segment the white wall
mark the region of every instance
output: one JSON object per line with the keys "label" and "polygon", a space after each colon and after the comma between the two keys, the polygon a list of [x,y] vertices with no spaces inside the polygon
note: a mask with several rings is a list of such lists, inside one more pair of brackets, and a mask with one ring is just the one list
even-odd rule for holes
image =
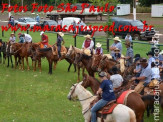
{"label": "white wall", "polygon": [[156,4],[158,5],[152,5],[151,14],[152,17],[163,17],[163,5]]}
{"label": "white wall", "polygon": [[[116,7],[117,13],[117,15],[126,15],[130,14],[130,4],[117,4],[117,9]],[[119,8],[119,9],[118,10],[118,8]]]}

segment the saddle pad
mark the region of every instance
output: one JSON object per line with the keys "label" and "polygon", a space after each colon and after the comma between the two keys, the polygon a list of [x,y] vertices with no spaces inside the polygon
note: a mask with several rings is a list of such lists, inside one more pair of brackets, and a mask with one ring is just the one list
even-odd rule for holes
{"label": "saddle pad", "polygon": [[107,109],[104,109],[102,110],[102,114],[111,114],[112,113],[114,109],[118,104],[114,103]]}
{"label": "saddle pad", "polygon": [[128,95],[132,92],[134,92],[134,90],[126,90],[128,91],[124,91],[117,99],[117,103],[120,104],[125,104],[126,106],[126,102]]}

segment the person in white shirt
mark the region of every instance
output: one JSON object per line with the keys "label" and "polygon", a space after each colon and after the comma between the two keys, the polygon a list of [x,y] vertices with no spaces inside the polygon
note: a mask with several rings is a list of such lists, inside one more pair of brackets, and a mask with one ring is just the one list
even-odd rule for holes
{"label": "person in white shirt", "polygon": [[118,88],[122,85],[123,81],[123,79],[121,75],[119,73],[118,75],[118,70],[116,66],[115,65],[112,69],[112,71],[113,75],[110,76],[110,80],[111,80],[113,84],[113,88],[114,90]]}
{"label": "person in white shirt", "polygon": [[32,42],[32,37],[28,34],[23,34],[25,41],[26,42]]}
{"label": "person in white shirt", "polygon": [[58,25],[61,25],[62,28],[62,20],[59,16],[58,21]]}
{"label": "person in white shirt", "polygon": [[15,34],[13,33],[11,33],[9,40],[10,43],[12,44],[16,42]]}
{"label": "person in white shirt", "polygon": [[131,33],[127,33],[126,38],[125,36],[125,41],[129,41],[132,42],[132,38],[130,34]]}
{"label": "person in white shirt", "polygon": [[85,49],[90,49],[92,52],[94,45],[94,44],[93,40],[92,40],[90,35],[85,35],[87,36],[83,36],[87,39],[83,42],[82,48]]}
{"label": "person in white shirt", "polygon": [[154,62],[155,62],[155,60],[153,56],[153,54],[150,50],[147,54],[148,58],[149,56],[148,63],[149,67],[151,67],[151,63]]}
{"label": "person in white shirt", "polygon": [[158,80],[160,79],[160,72],[158,66],[157,68],[154,62],[151,63],[152,74],[151,78],[153,78],[151,80],[155,79]]}

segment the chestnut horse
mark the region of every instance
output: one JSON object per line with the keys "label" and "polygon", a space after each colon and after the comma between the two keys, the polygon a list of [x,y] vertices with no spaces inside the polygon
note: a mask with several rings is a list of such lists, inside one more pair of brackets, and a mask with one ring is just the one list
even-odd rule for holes
{"label": "chestnut horse", "polygon": [[112,74],[111,70],[113,66],[117,66],[117,67],[119,70],[120,73],[120,63],[117,61],[113,59],[109,59],[105,56],[101,58],[103,59],[100,60],[100,62],[98,66],[98,71],[104,71],[108,72]]}
{"label": "chestnut horse", "polygon": [[[140,95],[138,93],[134,92],[133,92],[129,94],[127,98],[127,102],[126,106],[127,106],[133,110],[134,110],[134,111],[136,115],[137,122],[141,122],[143,120],[143,116],[145,111],[145,106],[143,100],[142,100]],[[93,77],[89,76],[85,74],[83,80],[82,86],[86,87],[84,88],[91,87],[92,90],[95,95],[100,86],[100,82],[98,80]],[[128,90],[128,86],[126,87],[121,88],[124,90],[122,91]],[[129,85],[130,87],[130,84]],[[116,94],[116,91],[115,92]]]}
{"label": "chestnut horse", "polygon": [[84,75],[84,72],[85,68],[81,62],[77,64],[74,63],[76,54],[77,52],[81,52],[80,53],[84,51],[82,50],[71,45],[70,44],[70,49],[69,47],[68,51],[66,55],[66,58],[71,60],[73,64],[75,64],[77,67],[78,75],[78,79],[77,80],[79,83],[80,79],[80,68],[82,68],[82,75]]}
{"label": "chestnut horse", "polygon": [[[27,70],[31,70],[30,69],[28,61],[28,57],[32,56],[31,55],[28,51],[28,46],[32,43],[28,43],[27,42],[23,43],[15,43],[11,45],[10,49],[10,53],[13,54],[14,54],[15,58],[15,69],[17,66],[17,56],[19,58],[20,56],[21,62],[21,69],[24,70],[24,57],[26,60],[27,66]],[[33,62],[32,60],[32,64],[33,66]]]}

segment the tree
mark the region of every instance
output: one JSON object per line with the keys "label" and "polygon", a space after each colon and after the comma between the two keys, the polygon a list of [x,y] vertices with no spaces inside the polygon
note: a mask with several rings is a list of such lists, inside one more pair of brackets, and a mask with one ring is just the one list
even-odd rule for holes
{"label": "tree", "polygon": [[[119,1],[120,0],[88,0],[91,2],[95,5],[101,6],[105,6],[106,3],[110,3],[109,4],[108,8],[110,8],[110,6],[116,6]],[[107,18],[106,25],[110,26],[112,23],[110,19],[109,12],[107,12]],[[107,38],[109,38],[109,35],[113,34],[112,33],[108,31],[107,34]]]}

